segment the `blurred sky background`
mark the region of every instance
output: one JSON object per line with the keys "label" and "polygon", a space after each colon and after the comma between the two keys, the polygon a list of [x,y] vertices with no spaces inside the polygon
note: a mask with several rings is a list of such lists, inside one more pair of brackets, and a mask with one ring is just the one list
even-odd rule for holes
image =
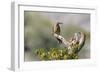
{"label": "blurred sky background", "polygon": [[85,33],[86,35],[86,41],[85,45],[79,53],[79,59],[83,59],[90,58],[90,14],[78,13],[61,13],[57,12],[59,13],[51,12],[39,12],[29,11],[25,11],[24,14],[24,45],[25,49],[24,60],[27,61],[36,61],[40,60],[35,56],[37,55],[34,55],[34,51],[39,48],[44,48],[48,50],[48,49],[53,48],[64,48],[65,46],[63,44],[59,45],[55,37],[53,37],[52,32],[52,26],[56,24],[57,22],[61,22],[64,24],[60,25],[61,27],[61,35],[67,39],[68,40],[75,32],[79,32],[81,31]]}

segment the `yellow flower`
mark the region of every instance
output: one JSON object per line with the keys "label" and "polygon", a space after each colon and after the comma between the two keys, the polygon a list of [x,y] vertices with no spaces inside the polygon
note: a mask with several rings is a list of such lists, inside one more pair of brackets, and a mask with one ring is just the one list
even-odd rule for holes
{"label": "yellow flower", "polygon": [[66,59],[69,57],[66,55],[65,54],[63,58]]}

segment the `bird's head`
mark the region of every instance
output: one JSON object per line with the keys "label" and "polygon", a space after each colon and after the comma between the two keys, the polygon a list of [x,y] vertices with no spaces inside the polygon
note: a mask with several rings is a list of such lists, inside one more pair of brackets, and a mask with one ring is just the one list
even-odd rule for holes
{"label": "bird's head", "polygon": [[64,24],[61,22],[57,22],[57,24]]}

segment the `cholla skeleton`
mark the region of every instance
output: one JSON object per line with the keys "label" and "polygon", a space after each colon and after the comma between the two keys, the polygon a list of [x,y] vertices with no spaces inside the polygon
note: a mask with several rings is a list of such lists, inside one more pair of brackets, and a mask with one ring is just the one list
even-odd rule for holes
{"label": "cholla skeleton", "polygon": [[[55,36],[60,44],[60,41],[63,43],[68,50],[68,54],[78,53],[80,50],[84,45],[86,39],[86,35],[82,32],[80,32],[74,33],[74,36],[68,41],[63,37],[60,35],[60,30],[59,21],[53,28],[53,32],[54,38]],[[75,48],[73,47],[76,46]]]}
{"label": "cholla skeleton", "polygon": [[[86,36],[83,32],[78,32],[77,34],[76,32],[69,42],[68,51],[69,49],[69,54],[72,54],[74,49],[75,52],[74,53],[76,52],[76,54],[79,50],[80,52],[80,50],[83,46],[85,42]],[[74,46],[77,46],[77,48],[75,48],[72,50],[73,45]]]}
{"label": "cholla skeleton", "polygon": [[69,40],[69,45],[74,45],[79,43],[79,34],[81,33],[75,33],[73,37]]}

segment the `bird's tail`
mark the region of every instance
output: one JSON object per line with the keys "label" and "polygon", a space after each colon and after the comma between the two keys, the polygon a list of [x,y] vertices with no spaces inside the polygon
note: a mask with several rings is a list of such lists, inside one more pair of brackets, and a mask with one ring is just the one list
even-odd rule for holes
{"label": "bird's tail", "polygon": [[58,38],[57,39],[59,44],[63,43],[62,42],[62,40]]}

